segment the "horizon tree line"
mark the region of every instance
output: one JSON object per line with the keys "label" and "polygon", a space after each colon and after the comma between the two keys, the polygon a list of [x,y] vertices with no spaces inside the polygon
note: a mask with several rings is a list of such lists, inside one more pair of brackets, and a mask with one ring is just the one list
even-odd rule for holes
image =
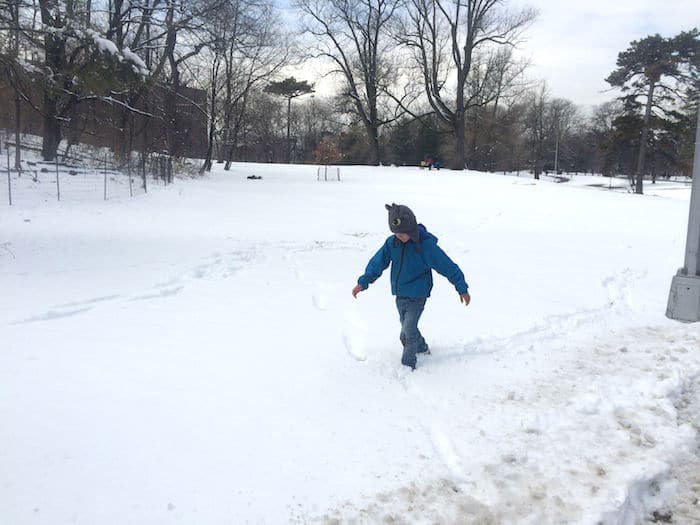
{"label": "horizon tree line", "polygon": [[[291,6],[300,17],[299,27],[289,28],[271,0],[0,0],[0,99],[5,107],[3,125],[19,135],[29,121],[41,120],[43,158],[55,159],[64,138],[74,142],[97,107],[110,107],[111,147],[116,158],[160,149],[172,156],[192,155],[190,120],[198,120],[203,131],[202,172],[210,170],[214,161],[230,166],[236,160],[312,162],[317,145],[333,140],[345,162],[375,164],[417,164],[427,156],[440,159],[443,166],[495,171],[530,170],[537,179],[544,171],[590,171],[629,176],[640,193],[643,179],[689,173],[700,80],[698,29],[692,29],[668,38],[652,35],[634,42],[618,56],[617,67],[606,80],[622,95],[587,112],[572,101],[550,97],[545,83],[527,81],[527,64],[513,52],[538,14],[533,8],[511,9],[505,0],[295,0]],[[314,78],[297,79],[286,73],[313,59],[325,60],[340,86],[335,96],[321,97],[313,92]],[[161,123],[159,137],[152,136],[156,122]]]}

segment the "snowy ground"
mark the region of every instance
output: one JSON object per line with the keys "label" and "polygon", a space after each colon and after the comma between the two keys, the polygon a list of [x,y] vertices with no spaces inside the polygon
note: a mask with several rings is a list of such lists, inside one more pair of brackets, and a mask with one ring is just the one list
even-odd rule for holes
{"label": "snowy ground", "polygon": [[[317,182],[315,167],[239,164],[201,180],[184,181],[132,198],[67,202],[38,199],[10,207],[0,203],[0,327],[0,516],[5,524],[318,523],[631,524],[655,517],[686,524],[697,518],[697,409],[700,398],[700,326],[676,324],[663,317],[670,281],[683,259],[690,187],[679,183],[660,183],[645,196],[595,187],[608,179],[580,176],[565,184],[492,174],[420,171],[416,168],[342,168],[342,182]],[[397,318],[386,275],[355,301],[349,293],[368,260],[389,234],[383,204],[407,203],[466,274],[473,302],[465,310],[451,285],[439,276],[420,325],[434,354],[420,357],[414,374],[401,366]]]}

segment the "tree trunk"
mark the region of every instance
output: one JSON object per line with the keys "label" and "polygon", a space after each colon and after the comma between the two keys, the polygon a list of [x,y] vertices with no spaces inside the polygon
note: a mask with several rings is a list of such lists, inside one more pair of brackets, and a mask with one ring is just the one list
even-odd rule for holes
{"label": "tree trunk", "polygon": [[380,165],[380,147],[378,135],[378,130],[376,126],[368,125],[368,137],[370,142],[369,147],[369,165],[376,166]]}
{"label": "tree trunk", "polygon": [[200,170],[200,174],[203,174],[205,172],[210,172],[212,167],[212,162],[214,139],[214,133],[215,129],[214,118],[212,115],[211,119],[209,132],[208,141],[207,151],[205,157],[204,162]]}
{"label": "tree trunk", "polygon": [[638,156],[636,174],[636,184],[635,193],[639,194],[643,194],[643,188],[644,168],[646,152],[646,145],[648,140],[650,120],[653,100],[653,94],[655,87],[655,82],[651,81],[649,88],[644,120],[640,142],[639,154]]}
{"label": "tree trunk", "polygon": [[455,170],[463,170],[465,166],[464,160],[465,158],[465,137],[466,133],[465,126],[465,114],[463,109],[459,109],[455,112],[454,121],[454,135],[455,139],[454,156],[453,156],[451,168]]}
{"label": "tree trunk", "polygon": [[15,93],[15,145],[16,143],[15,152],[15,170],[21,170],[21,150],[20,146],[21,140],[21,102],[20,98],[19,93],[16,88]]}
{"label": "tree trunk", "polygon": [[287,120],[287,134],[286,138],[287,152],[287,163],[291,163],[291,153],[290,136],[291,114],[291,103],[292,97],[288,97]]}
{"label": "tree trunk", "polygon": [[[59,118],[59,96],[53,83],[59,81],[55,78],[45,79],[43,90],[43,106],[42,110],[43,122],[42,156],[45,161],[51,161],[55,158],[61,138],[61,132]],[[64,71],[66,66],[65,43],[61,38],[51,33],[47,33],[44,37],[44,47],[45,55],[44,59],[45,69],[53,76]],[[51,28],[55,22],[51,17],[50,3],[44,2],[41,7],[42,15],[42,22]]]}
{"label": "tree trunk", "polygon": [[44,161],[52,161],[55,159],[61,139],[61,129],[57,113],[57,102],[50,93],[45,93],[43,107],[43,125],[42,156]]}
{"label": "tree trunk", "polygon": [[[21,150],[20,146],[21,140],[21,100],[19,92],[20,86],[19,78],[14,86],[15,100],[14,99],[15,107],[15,170],[20,171],[21,169]],[[19,56],[20,43],[19,42],[19,30],[14,31],[13,40],[13,56],[16,60]],[[12,20],[15,27],[19,29],[19,3],[16,3],[16,5],[11,7]]]}

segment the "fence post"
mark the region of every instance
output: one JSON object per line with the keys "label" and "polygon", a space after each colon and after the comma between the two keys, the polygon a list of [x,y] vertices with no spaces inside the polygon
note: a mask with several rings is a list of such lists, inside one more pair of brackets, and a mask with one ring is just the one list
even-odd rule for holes
{"label": "fence post", "polygon": [[327,180],[328,165],[325,165],[324,170],[324,181],[327,181],[328,179]]}
{"label": "fence post", "polygon": [[337,181],[338,181],[342,180],[340,178],[340,171],[338,166],[337,169]]}
{"label": "fence post", "polygon": [[317,181],[320,181],[320,165],[317,169]]}
{"label": "fence post", "polygon": [[147,192],[146,182],[145,165],[145,152],[141,153],[141,158],[139,164],[139,169],[142,179],[142,185],[145,192],[146,194]]}
{"label": "fence post", "polygon": [[127,172],[129,180],[130,197],[133,197],[132,177],[131,170],[131,153],[129,153],[129,156],[127,162]]}
{"label": "fence post", "polygon": [[9,148],[6,148],[7,152],[7,170],[8,184],[8,188],[9,204],[11,207],[12,203],[11,180],[10,165],[10,153]]}
{"label": "fence post", "polygon": [[104,199],[106,202],[107,198],[107,154],[105,154],[105,158],[104,177]]}
{"label": "fence post", "polygon": [[58,159],[58,155],[56,155],[55,160],[56,179],[57,193],[57,201],[61,202],[60,201],[60,187],[59,180]]}

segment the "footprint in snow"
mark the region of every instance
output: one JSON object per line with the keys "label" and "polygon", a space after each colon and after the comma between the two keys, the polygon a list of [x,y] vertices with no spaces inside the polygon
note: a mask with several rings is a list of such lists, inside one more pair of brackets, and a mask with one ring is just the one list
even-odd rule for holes
{"label": "footprint in snow", "polygon": [[367,347],[366,340],[367,328],[366,324],[358,314],[352,310],[345,311],[345,332],[343,336],[343,343],[349,355],[355,360],[364,362],[367,358]]}
{"label": "footprint in snow", "polygon": [[167,297],[171,296],[176,295],[181,292],[184,288],[184,286],[177,286],[170,288],[162,288],[159,292],[137,296],[132,297],[128,300],[132,301],[136,301],[154,299]]}
{"label": "footprint in snow", "polygon": [[334,291],[331,286],[325,283],[316,281],[313,286],[314,292],[312,298],[313,305],[319,310],[324,311],[328,309],[329,305],[330,297],[334,296]]}
{"label": "footprint in snow", "polygon": [[111,301],[119,298],[119,295],[112,295],[85,300],[66,303],[54,306],[52,309],[43,314],[19,321],[18,323],[25,323],[41,321],[48,321],[73,316],[89,311],[97,304],[103,302]]}
{"label": "footprint in snow", "polygon": [[93,308],[90,306],[85,307],[73,309],[59,310],[51,310],[41,315],[25,319],[14,324],[32,323],[30,322],[46,321],[73,316],[90,310]]}
{"label": "footprint in snow", "polygon": [[466,483],[468,480],[463,471],[460,465],[461,459],[457,453],[449,436],[436,426],[433,426],[430,430],[430,437],[434,447],[442,459],[449,471],[454,481],[458,483]]}
{"label": "footprint in snow", "polygon": [[289,252],[285,252],[283,256],[288,263],[295,275],[296,279],[303,282],[305,279],[305,275],[297,261],[295,257],[292,253],[288,251]]}
{"label": "footprint in snow", "polygon": [[364,345],[360,343],[357,339],[350,335],[346,334],[343,337],[343,342],[346,349],[349,355],[354,359],[358,361],[363,362],[367,360],[367,353]]}

